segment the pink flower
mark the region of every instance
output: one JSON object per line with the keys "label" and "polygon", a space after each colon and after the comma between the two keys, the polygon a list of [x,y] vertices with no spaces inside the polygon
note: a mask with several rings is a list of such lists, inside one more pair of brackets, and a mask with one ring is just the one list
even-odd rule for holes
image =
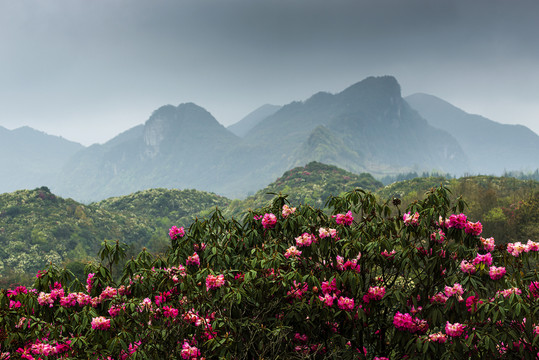
{"label": "pink flower", "polygon": [[308,291],[308,284],[306,283],[297,283],[294,279],[293,284],[293,285],[287,293],[287,296],[289,296],[296,299],[301,299],[304,293]]}
{"label": "pink flower", "polygon": [[515,287],[507,289],[498,291],[497,291],[496,295],[501,295],[505,298],[510,297],[512,294],[521,295],[522,291],[518,288]]}
{"label": "pink flower", "polygon": [[319,238],[322,239],[330,236],[330,235],[329,231],[324,228],[319,228]]}
{"label": "pink flower", "polygon": [[10,304],[9,307],[10,309],[15,308],[20,308],[22,305],[20,301],[18,301],[10,300]]}
{"label": "pink flower", "polygon": [[193,255],[189,256],[188,257],[186,261],[186,265],[191,265],[200,266],[200,260],[199,255],[195,252],[194,251]]}
{"label": "pink flower", "polygon": [[195,360],[201,355],[200,351],[197,347],[193,346],[190,345],[187,340],[184,340],[184,341],[180,355],[181,355],[182,359],[187,359],[187,360],[191,359]]}
{"label": "pink flower", "polygon": [[456,283],[452,286],[454,287],[445,286],[445,291],[444,291],[446,296],[449,297],[453,295],[463,295],[464,291],[461,285],[462,284]]}
{"label": "pink flower", "polygon": [[476,257],[473,261],[473,264],[476,265],[483,263],[489,266],[492,265],[492,256],[490,252],[483,255],[479,254],[478,253]]}
{"label": "pink flower", "polygon": [[282,216],[283,218],[287,218],[289,215],[293,214],[296,210],[295,206],[294,208],[293,206],[292,208],[285,204],[282,209]]}
{"label": "pink flower", "polygon": [[484,249],[489,252],[493,251],[495,247],[495,242],[493,237],[492,237],[485,239],[481,237],[480,240],[482,244]]}
{"label": "pink flower", "polygon": [[408,313],[404,314],[397,312],[394,317],[393,323],[396,329],[403,331],[407,331],[411,333],[423,333],[427,331],[429,326],[426,320],[421,320],[413,317]]}
{"label": "pink flower", "polygon": [[267,213],[263,216],[262,221],[263,229],[274,228],[277,221],[277,219],[275,215],[271,213]]}
{"label": "pink flower", "polygon": [[444,293],[440,292],[438,293],[437,293],[430,298],[430,301],[431,303],[444,304],[447,302],[448,298]]}
{"label": "pink flower", "polygon": [[384,296],[386,292],[385,288],[383,287],[376,286],[372,287],[371,285],[368,290],[367,294],[364,295],[363,299],[365,303],[369,303],[370,300],[381,300]]}
{"label": "pink flower", "polygon": [[476,272],[477,270],[474,264],[470,263],[466,260],[462,260],[461,265],[460,263],[460,268],[462,272],[472,274]]}
{"label": "pink flower", "polygon": [[91,328],[93,329],[104,330],[108,330],[110,327],[110,322],[111,320],[106,318],[102,316],[100,316],[92,319],[91,324]]}
{"label": "pink flower", "polygon": [[315,236],[311,234],[305,233],[302,234],[302,235],[295,238],[296,242],[296,245],[299,247],[307,247],[311,245],[315,240]]}
{"label": "pink flower", "polygon": [[93,285],[93,277],[96,275],[93,273],[89,273],[86,280],[87,284],[86,289],[88,294],[91,290]]}
{"label": "pink flower", "polygon": [[436,230],[438,231],[433,232],[430,236],[430,240],[442,244],[445,239],[445,233],[440,229]]}
{"label": "pink flower", "polygon": [[349,211],[345,214],[338,214],[331,217],[337,218],[336,219],[336,223],[341,225],[350,226],[353,222],[354,219],[351,211]]}
{"label": "pink flower", "polygon": [[539,298],[539,282],[537,281],[532,281],[529,286],[529,290],[531,295],[535,298]]}
{"label": "pink flower", "polygon": [[477,296],[469,296],[466,300],[466,306],[469,312],[472,312],[476,310],[477,304],[481,304],[484,302],[480,300],[479,299]]}
{"label": "pink flower", "polygon": [[321,285],[322,292],[325,294],[328,294],[332,292],[335,293],[339,294],[340,292],[341,291],[337,290],[336,284],[336,280],[334,277],[333,280],[331,282],[327,281],[323,281]]}
{"label": "pink flower", "polygon": [[297,249],[295,246],[291,246],[291,247],[287,249],[284,256],[288,259],[290,257],[297,258],[302,252],[298,250]]}
{"label": "pink flower", "polygon": [[428,339],[432,342],[445,343],[447,340],[447,335],[440,332],[437,333],[434,333],[429,335]]}
{"label": "pink flower", "polygon": [[479,222],[474,223],[469,221],[467,221],[467,222],[465,225],[465,233],[470,234],[476,236],[480,235],[482,232],[482,224]]}
{"label": "pink flower", "polygon": [[164,306],[162,310],[163,310],[163,316],[168,318],[169,317],[174,318],[178,316],[178,310],[174,308],[168,306]]}
{"label": "pink flower", "polygon": [[179,237],[183,237],[185,234],[184,228],[182,227],[179,228],[175,226],[172,226],[169,230],[169,235],[171,239],[176,239]]}
{"label": "pink flower", "polygon": [[354,300],[354,299],[341,296],[338,300],[338,307],[342,310],[348,311],[352,311],[353,310],[355,305]]}
{"label": "pink flower", "polygon": [[453,228],[460,229],[465,228],[467,221],[467,217],[466,215],[461,213],[457,215],[453,214],[449,217],[448,226],[448,227]]}
{"label": "pink flower", "polygon": [[216,288],[223,286],[225,282],[224,277],[224,275],[222,274],[215,276],[211,274],[209,274],[206,279],[206,283],[207,291]]}
{"label": "pink flower", "polygon": [[412,215],[411,216],[411,212],[408,212],[403,215],[403,219],[405,226],[411,226],[409,225],[416,226],[419,224],[419,214],[420,213],[416,212]]}
{"label": "pink flower", "polygon": [[506,271],[505,267],[499,267],[491,266],[489,271],[489,275],[492,280],[496,280],[500,279],[505,275]]}
{"label": "pink flower", "polygon": [[390,252],[389,252],[386,250],[385,250],[381,252],[381,255],[385,257],[386,258],[393,258],[396,253],[396,252],[397,251],[393,250]]}
{"label": "pink flower", "polygon": [[324,296],[319,296],[319,300],[323,302],[326,306],[330,307],[333,305],[335,298],[336,300],[336,296],[335,294],[331,295],[329,293],[325,293]]}
{"label": "pink flower", "polygon": [[447,322],[445,327],[445,331],[447,335],[454,337],[458,337],[462,335],[464,333],[465,325],[458,323],[450,324],[452,323]]}

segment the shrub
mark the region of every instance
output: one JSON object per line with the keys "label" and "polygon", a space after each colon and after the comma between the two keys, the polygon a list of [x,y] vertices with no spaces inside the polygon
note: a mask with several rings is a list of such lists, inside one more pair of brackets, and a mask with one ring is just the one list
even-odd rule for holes
{"label": "shrub", "polygon": [[145,358],[200,359],[342,359],[405,358],[424,359],[535,358],[539,350],[538,322],[539,283],[536,267],[538,244],[533,242],[494,246],[493,240],[481,238],[480,226],[465,218],[462,200],[451,206],[447,188],[431,189],[424,201],[414,203],[402,212],[398,202],[379,204],[372,194],[357,190],[328,200],[334,214],[329,216],[319,209],[303,206],[292,212],[282,210],[287,203],[285,196],[276,197],[271,206],[246,213],[242,222],[223,218],[217,209],[207,220],[196,220],[186,232],[176,228],[170,232],[171,244],[166,256],[155,258],[145,251],[126,263],[121,281],[114,284],[109,270],[111,261],[117,261],[123,250],[120,245],[106,247],[100,255],[110,263],[87,267],[87,284],[69,280],[70,272],[52,266],[39,273],[33,289],[3,290],[0,296],[0,352],[10,353],[11,358],[58,358],[141,359]]}

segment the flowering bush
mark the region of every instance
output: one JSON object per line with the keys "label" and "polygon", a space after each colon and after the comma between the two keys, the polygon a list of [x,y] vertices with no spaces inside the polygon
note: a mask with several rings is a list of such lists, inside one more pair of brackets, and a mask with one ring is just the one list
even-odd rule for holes
{"label": "flowering bush", "polygon": [[[539,353],[539,280],[537,272],[538,246],[534,241],[494,246],[494,239],[480,239],[480,223],[470,221],[463,213],[463,203],[449,204],[447,188],[431,190],[423,201],[414,203],[403,212],[397,204],[379,203],[373,195],[357,190],[329,200],[333,216],[308,206],[298,206],[293,212],[283,196],[276,197],[271,206],[248,213],[241,222],[223,218],[217,209],[208,219],[195,221],[188,230],[175,227],[170,230],[171,245],[165,256],[156,258],[144,251],[126,263],[121,280],[114,283],[108,264],[91,264],[86,268],[87,282],[71,281],[69,271],[52,266],[40,272],[32,289],[22,287],[0,291],[0,358],[23,359],[143,359],[147,358],[204,359],[228,358],[233,359],[327,359],[478,359],[483,358],[534,359]],[[101,252],[101,259],[118,259],[123,247],[110,245]]]}

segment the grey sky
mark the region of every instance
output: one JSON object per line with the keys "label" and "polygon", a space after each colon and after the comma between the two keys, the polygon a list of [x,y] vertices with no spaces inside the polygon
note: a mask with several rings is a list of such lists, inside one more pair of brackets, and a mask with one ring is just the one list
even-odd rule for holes
{"label": "grey sky", "polygon": [[403,95],[422,92],[441,97],[468,112],[477,113],[502,123],[522,123],[539,134],[539,1],[529,0],[198,0],[0,0],[0,125],[11,129],[25,125],[87,145],[108,140],[120,132],[142,123],[161,105],[194,102],[210,111],[222,124],[230,125],[264,103],[283,105],[295,100],[303,100],[318,91],[337,92],[370,75],[394,75],[401,84]]}

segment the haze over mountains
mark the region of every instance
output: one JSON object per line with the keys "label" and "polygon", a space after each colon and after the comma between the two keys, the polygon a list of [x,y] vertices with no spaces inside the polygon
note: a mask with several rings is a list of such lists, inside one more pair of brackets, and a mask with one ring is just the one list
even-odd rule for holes
{"label": "haze over mountains", "polygon": [[[43,140],[33,140],[34,148],[25,147],[27,139],[15,137],[20,129],[11,131],[0,127],[1,164],[11,173],[9,182],[0,179],[0,191],[13,191],[12,184],[19,184],[18,188],[46,185],[57,194],[83,201],[93,201],[149,188],[192,188],[219,193],[228,197],[242,197],[261,188],[288,169],[314,161],[335,165],[355,173],[366,172],[379,176],[410,171],[439,171],[458,175],[466,172],[499,174],[505,170],[534,170],[539,167],[539,136],[523,126],[502,125],[476,115],[470,115],[433,96],[418,94],[403,99],[398,81],[390,76],[367,78],[336,94],[320,92],[303,101],[297,101],[281,107],[269,105],[261,107],[236,124],[225,129],[207,110],[195,104],[166,105],[156,110],[145,123],[128,130],[102,145],[96,144],[86,148],[62,139],[56,140],[66,148],[55,152],[49,135],[42,134]],[[23,164],[34,164],[27,160],[28,153],[38,155],[47,160],[34,160],[41,166],[32,166],[31,173]],[[25,151],[6,145],[9,141],[19,144]],[[46,182],[33,185],[37,180]]]}

